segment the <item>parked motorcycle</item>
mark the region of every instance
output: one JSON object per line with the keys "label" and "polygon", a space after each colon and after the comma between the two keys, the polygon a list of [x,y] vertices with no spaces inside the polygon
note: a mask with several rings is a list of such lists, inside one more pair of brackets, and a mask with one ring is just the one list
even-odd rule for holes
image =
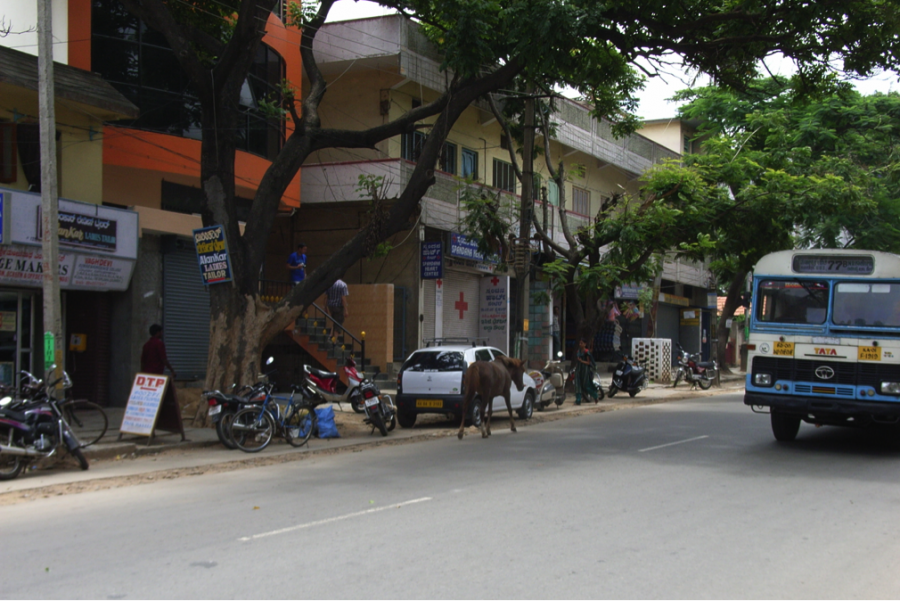
{"label": "parked motorcycle", "polygon": [[709,389],[718,376],[718,367],[715,360],[706,362],[700,361],[701,355],[698,353],[691,354],[686,351],[677,343],[676,344],[678,351],[677,357],[678,367],[675,374],[673,388],[677,386],[682,379],[687,382],[691,383],[692,388],[696,385],[705,390]]}
{"label": "parked motorcycle", "polygon": [[566,388],[566,382],[569,375],[562,361],[550,359],[541,370],[528,373],[535,382],[535,387],[538,392],[535,407],[538,411],[542,411],[547,407],[555,403],[557,408],[563,404],[567,397]]}
{"label": "parked motorcycle", "polygon": [[396,409],[390,395],[381,394],[374,382],[368,379],[363,379],[359,385],[359,390],[363,400],[363,410],[366,416],[364,422],[378,429],[382,436],[385,436],[397,426]]}
{"label": "parked motorcycle", "polygon": [[348,402],[356,413],[364,413],[363,398],[359,387],[364,378],[357,372],[355,363],[351,357],[343,368],[348,379],[349,385],[344,384],[337,373],[319,370],[308,365],[303,365],[301,369],[301,383],[313,397],[317,398],[321,401],[340,404]]}
{"label": "parked motorcycle", "polygon": [[238,448],[230,434],[231,430],[230,424],[235,414],[242,409],[250,405],[262,402],[265,398],[267,390],[261,382],[253,386],[245,386],[230,395],[217,390],[203,391],[202,395],[209,405],[208,414],[215,425],[216,432],[219,439],[225,447],[232,450]]}
{"label": "parked motorcycle", "polygon": [[[16,478],[23,469],[39,461],[67,451],[77,460],[82,470],[88,470],[89,464],[82,451],[80,442],[66,421],[56,399],[53,395],[54,388],[61,382],[67,387],[72,387],[68,375],[64,373],[60,379],[43,388],[42,398],[7,401],[0,410],[0,480],[10,480]],[[32,389],[42,382],[32,377]]]}
{"label": "parked motorcycle", "polygon": [[640,366],[631,358],[626,355],[622,355],[622,358],[615,368],[609,390],[608,394],[611,398],[620,390],[627,392],[632,397],[647,388],[649,382],[647,376],[645,368]]}

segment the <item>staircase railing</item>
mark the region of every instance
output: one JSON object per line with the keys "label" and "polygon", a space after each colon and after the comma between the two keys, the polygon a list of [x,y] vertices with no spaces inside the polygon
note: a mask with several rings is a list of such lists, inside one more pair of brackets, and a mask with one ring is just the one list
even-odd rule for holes
{"label": "staircase railing", "polygon": [[[362,371],[366,369],[365,343],[365,331],[361,332],[359,339],[355,336],[341,324],[337,322],[321,307],[314,303],[304,311],[303,318],[308,319],[311,311],[316,322],[321,318],[327,327],[323,327],[323,334],[327,334],[329,330],[334,333],[329,339],[337,347],[337,339],[340,334],[343,339],[342,350],[348,350],[343,348],[349,339],[349,354],[359,357],[359,365]],[[259,279],[260,298],[265,302],[276,303],[289,293],[293,285],[293,282]]]}

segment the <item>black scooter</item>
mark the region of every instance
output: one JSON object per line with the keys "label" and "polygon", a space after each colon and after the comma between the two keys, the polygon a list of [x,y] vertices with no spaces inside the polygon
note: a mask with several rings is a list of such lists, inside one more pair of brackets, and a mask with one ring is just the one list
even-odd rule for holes
{"label": "black scooter", "polygon": [[610,385],[608,394],[611,398],[620,390],[627,392],[632,397],[648,387],[648,380],[645,368],[638,365],[628,355],[623,355],[621,361],[616,365],[612,381]]}

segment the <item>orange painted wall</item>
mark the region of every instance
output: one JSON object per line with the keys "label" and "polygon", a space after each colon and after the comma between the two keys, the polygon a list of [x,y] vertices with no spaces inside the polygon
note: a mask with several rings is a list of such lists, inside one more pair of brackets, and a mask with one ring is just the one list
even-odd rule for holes
{"label": "orange painted wall", "polygon": [[91,71],[91,0],[69,0],[68,29],[68,64],[76,68]]}

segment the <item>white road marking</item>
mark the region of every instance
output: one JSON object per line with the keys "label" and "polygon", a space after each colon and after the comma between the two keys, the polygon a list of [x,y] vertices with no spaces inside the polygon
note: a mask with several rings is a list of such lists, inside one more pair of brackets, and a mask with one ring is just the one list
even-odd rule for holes
{"label": "white road marking", "polygon": [[298,530],[335,522],[343,520],[375,513],[389,509],[398,508],[409,505],[432,500],[430,496],[399,503],[371,509],[335,517],[297,525],[281,529],[239,538],[238,541],[243,542],[286,533]]}
{"label": "white road marking", "polygon": [[710,437],[707,435],[701,436],[684,440],[665,444],[657,446],[647,448],[639,450],[638,452],[642,452],[651,451],[667,447],[681,444],[695,441],[704,439]]}

